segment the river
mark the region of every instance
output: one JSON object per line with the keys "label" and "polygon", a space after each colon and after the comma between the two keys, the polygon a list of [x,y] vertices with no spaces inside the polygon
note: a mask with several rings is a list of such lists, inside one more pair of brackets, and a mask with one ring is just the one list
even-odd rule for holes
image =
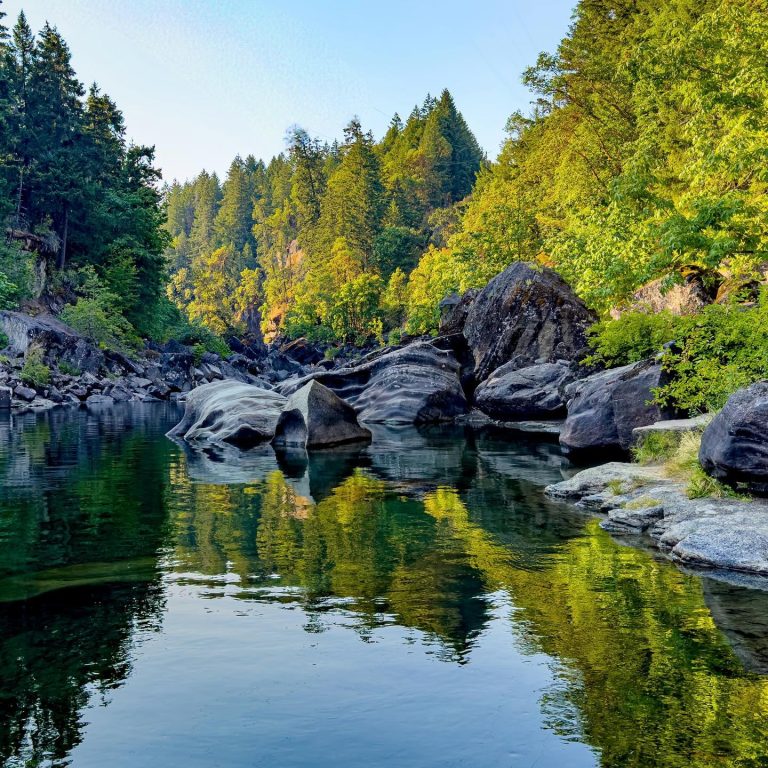
{"label": "river", "polygon": [[275,455],[274,450],[193,452],[163,435],[180,417],[175,405],[129,405],[102,410],[58,410],[0,421],[0,755],[3,766],[292,768],[396,766],[400,768],[763,766],[768,758],[768,593],[681,571],[656,552],[614,540],[588,514],[544,498],[543,487],[574,472],[556,446],[454,427],[407,429],[375,428],[373,444],[365,448]]}

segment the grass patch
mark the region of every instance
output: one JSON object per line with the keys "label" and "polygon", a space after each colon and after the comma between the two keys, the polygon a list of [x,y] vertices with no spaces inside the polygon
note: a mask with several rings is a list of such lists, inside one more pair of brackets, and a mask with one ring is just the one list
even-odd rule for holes
{"label": "grass patch", "polygon": [[63,360],[58,363],[58,368],[59,372],[65,375],[72,376],[79,376],[81,372],[77,367]]}
{"label": "grass patch", "polygon": [[628,480],[616,479],[609,480],[606,486],[614,495],[623,495],[639,488],[645,484],[644,481],[639,478],[635,478]]}
{"label": "grass patch", "polygon": [[681,441],[681,433],[670,431],[650,431],[645,434],[632,449],[632,458],[638,463],[644,465],[663,463],[671,458],[677,451]]}
{"label": "grass patch", "polygon": [[677,449],[664,464],[665,471],[671,477],[686,483],[686,494],[690,499],[701,498],[727,498],[745,500],[749,500],[749,496],[741,493],[711,477],[704,471],[699,462],[698,456],[702,437],[702,431],[697,430],[681,434]]}
{"label": "grass patch", "polygon": [[629,510],[631,511],[645,509],[653,507],[661,506],[663,502],[661,500],[648,496],[642,496],[627,502],[623,505],[623,509]]}

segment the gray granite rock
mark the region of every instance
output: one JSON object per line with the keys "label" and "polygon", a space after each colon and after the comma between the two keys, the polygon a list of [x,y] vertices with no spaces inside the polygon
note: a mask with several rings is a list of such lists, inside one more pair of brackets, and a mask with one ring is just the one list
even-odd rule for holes
{"label": "gray granite rock", "polygon": [[180,423],[169,432],[169,436],[181,437],[192,442],[232,444],[244,448],[273,439],[278,420],[287,401],[285,397],[275,392],[239,382],[228,380],[201,385],[187,394],[184,415]]}
{"label": "gray granite rock", "polygon": [[560,439],[561,446],[569,453],[604,451],[612,450],[627,451],[633,443],[635,428],[661,421],[664,415],[658,406],[653,403],[653,390],[662,383],[663,373],[661,365],[653,359],[597,373],[573,384],[568,389],[568,414]]}
{"label": "gray granite rock", "polygon": [[282,394],[289,395],[301,388],[310,380],[317,380],[333,391],[352,406],[361,422],[404,424],[419,424],[449,421],[467,412],[467,404],[460,380],[460,366],[453,352],[440,349],[427,340],[401,348],[376,354],[354,366],[327,371],[317,371],[304,378],[287,381],[277,388]]}
{"label": "gray granite rock", "polygon": [[607,519],[601,524],[609,531],[619,534],[647,532],[651,540],[675,561],[689,566],[726,572],[731,571],[768,576],[768,502],[763,500],[719,499],[689,499],[682,484],[665,476],[659,468],[615,463],[583,470],[570,479],[547,487],[545,493],[552,497],[574,501],[590,509],[607,513]]}
{"label": "gray granite rock", "polygon": [[565,361],[546,363],[521,368],[517,368],[517,362],[513,361],[494,370],[485,381],[480,384],[475,392],[475,401],[478,408],[493,418],[500,421],[510,421],[554,419],[566,416],[565,387],[577,378],[577,373],[572,365]]}
{"label": "gray granite rock", "polygon": [[768,388],[768,382],[761,381],[738,391],[731,396],[722,410],[705,430],[702,439],[699,456],[700,462],[705,471],[720,481],[733,485],[745,482],[752,491],[763,494],[768,492]]}
{"label": "gray granite rock", "polygon": [[274,445],[300,446],[304,448],[315,448],[359,441],[371,441],[371,431],[359,425],[354,409],[329,389],[314,379],[289,397],[278,420],[273,441]]}
{"label": "gray granite rock", "polygon": [[492,371],[509,362],[514,362],[518,368],[540,362],[552,362],[559,359],[575,360],[586,347],[586,329],[597,319],[559,275],[550,269],[517,261],[491,280],[479,293],[470,306],[463,324],[463,333],[475,361],[475,377],[478,382],[485,380]]}

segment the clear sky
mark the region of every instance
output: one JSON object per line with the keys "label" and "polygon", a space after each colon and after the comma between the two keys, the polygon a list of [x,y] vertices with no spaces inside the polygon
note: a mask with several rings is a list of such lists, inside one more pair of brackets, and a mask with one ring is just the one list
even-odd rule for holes
{"label": "clear sky", "polygon": [[268,158],[284,149],[286,129],[296,123],[323,139],[341,138],[343,125],[355,114],[380,137],[395,110],[405,117],[427,93],[438,94],[446,86],[489,156],[496,157],[506,119],[515,109],[527,110],[532,97],[521,84],[521,73],[542,50],[553,50],[568,28],[575,0],[392,0],[376,3],[365,0],[5,0],[2,5],[11,25],[22,7],[36,32],[46,20],[59,29],[71,48],[75,70],[86,84],[96,80],[124,112],[130,137],[138,143],[156,144],[158,162],[166,179],[193,177],[202,167],[223,174],[236,153]]}

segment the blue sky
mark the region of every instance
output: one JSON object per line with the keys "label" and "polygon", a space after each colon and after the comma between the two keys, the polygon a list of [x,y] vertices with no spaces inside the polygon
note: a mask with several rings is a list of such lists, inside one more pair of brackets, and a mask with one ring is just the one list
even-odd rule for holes
{"label": "blue sky", "polygon": [[340,137],[345,123],[355,114],[380,137],[395,110],[406,117],[415,103],[447,86],[489,157],[496,157],[506,119],[515,109],[527,110],[531,97],[521,83],[521,73],[542,50],[553,50],[567,29],[575,0],[390,0],[376,3],[351,0],[7,0],[2,5],[11,24],[22,7],[36,32],[46,19],[61,31],[70,46],[77,75],[87,84],[96,80],[125,113],[129,136],[139,143],[156,144],[158,161],[166,179],[192,177],[203,167],[223,174],[236,153],[268,158],[282,150],[287,127],[297,123],[321,138]]}

